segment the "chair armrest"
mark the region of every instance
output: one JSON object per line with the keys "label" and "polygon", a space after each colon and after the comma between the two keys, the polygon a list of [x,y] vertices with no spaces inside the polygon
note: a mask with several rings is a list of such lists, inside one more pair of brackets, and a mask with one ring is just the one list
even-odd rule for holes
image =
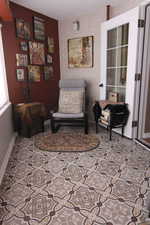
{"label": "chair armrest", "polygon": [[50,117],[51,117],[54,115],[52,114],[58,111],[57,107],[55,107],[55,108],[50,110]]}

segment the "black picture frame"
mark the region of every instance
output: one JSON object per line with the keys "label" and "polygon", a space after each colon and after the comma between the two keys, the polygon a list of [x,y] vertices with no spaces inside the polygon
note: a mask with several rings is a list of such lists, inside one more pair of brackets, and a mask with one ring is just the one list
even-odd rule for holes
{"label": "black picture frame", "polygon": [[25,80],[25,72],[23,68],[17,68],[16,71],[16,77],[17,81],[22,82],[26,81]]}
{"label": "black picture frame", "polygon": [[25,20],[20,18],[16,18],[15,21],[16,33],[16,37],[21,38],[27,40],[31,40],[31,30],[30,23],[26,22]]}
{"label": "black picture frame", "polygon": [[33,16],[33,25],[34,35],[34,39],[40,41],[45,41],[45,20],[39,17],[35,16]]}

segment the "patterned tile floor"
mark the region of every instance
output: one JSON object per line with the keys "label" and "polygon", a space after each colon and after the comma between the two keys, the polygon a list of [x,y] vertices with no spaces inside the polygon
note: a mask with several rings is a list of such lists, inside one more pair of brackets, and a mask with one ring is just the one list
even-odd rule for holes
{"label": "patterned tile floor", "polygon": [[[0,190],[0,224],[3,225],[136,225],[144,221],[148,214],[147,208],[150,203],[150,189],[149,185],[150,171],[150,153],[131,141],[114,134],[111,142],[109,141],[106,131],[102,129],[98,135],[101,143],[98,148],[89,152],[77,153],[66,153],[42,152],[34,146],[34,138],[29,139],[23,138],[18,138],[10,159],[8,165]],[[74,130],[74,132],[79,132],[79,130]]]}

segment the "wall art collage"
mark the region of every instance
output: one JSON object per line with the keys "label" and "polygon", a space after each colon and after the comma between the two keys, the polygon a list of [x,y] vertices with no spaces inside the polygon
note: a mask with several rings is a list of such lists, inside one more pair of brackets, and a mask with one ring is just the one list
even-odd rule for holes
{"label": "wall art collage", "polygon": [[43,73],[43,80],[47,81],[54,78],[53,61],[53,56],[55,49],[54,38],[50,37],[51,36],[46,36],[45,31],[45,21],[41,18],[34,16],[33,19],[33,26],[34,40],[32,40],[32,34],[31,30],[32,30],[31,24],[19,18],[16,19],[16,32],[17,38],[19,38],[24,39],[19,42],[19,46],[20,50],[24,53],[17,53],[16,56],[16,60],[17,70],[16,68],[17,81],[26,81],[25,74],[25,72],[26,68],[28,73],[27,79],[28,81],[35,82],[40,82],[42,78],[41,78]]}

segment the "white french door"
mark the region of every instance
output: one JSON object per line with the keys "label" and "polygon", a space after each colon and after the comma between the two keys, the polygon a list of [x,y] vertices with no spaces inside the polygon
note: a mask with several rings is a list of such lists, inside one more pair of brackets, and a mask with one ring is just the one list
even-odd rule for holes
{"label": "white french door", "polygon": [[137,72],[137,58],[138,54],[139,34],[138,21],[140,13],[140,9],[141,8],[137,7],[129,11],[110,20],[103,23],[101,27],[101,63],[100,86],[100,99],[104,100],[108,99],[109,93],[113,92],[117,93],[119,102],[123,102],[127,103],[130,113],[127,125],[125,129],[125,136],[132,138],[133,134],[132,123],[134,115],[135,101],[135,75]]}

